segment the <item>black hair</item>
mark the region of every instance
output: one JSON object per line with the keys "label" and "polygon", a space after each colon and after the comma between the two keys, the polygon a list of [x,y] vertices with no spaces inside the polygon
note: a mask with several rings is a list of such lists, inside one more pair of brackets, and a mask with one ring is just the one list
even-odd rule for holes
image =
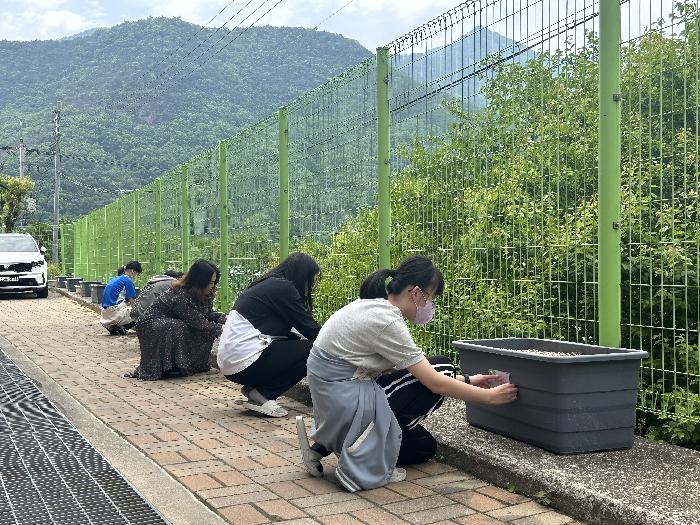
{"label": "black hair", "polygon": [[181,278],[184,274],[183,272],[178,271],[170,269],[164,272],[164,275],[177,279]]}
{"label": "black hair", "polygon": [[218,283],[220,278],[220,271],[218,267],[212,263],[203,259],[199,259],[194,262],[186,274],[178,278],[177,282],[173,284],[173,288],[181,288],[199,295],[200,299],[205,297],[205,291],[211,282],[212,275],[216,275],[215,283]]}
{"label": "black hair", "polygon": [[301,296],[305,301],[308,308],[312,310],[312,296],[311,291],[314,275],[320,273],[320,268],[317,262],[308,254],[302,252],[298,252],[290,255],[286,258],[277,266],[252,282],[247,286],[250,288],[269,278],[274,277],[283,278],[291,281]]}
{"label": "black hair", "polygon": [[[438,270],[430,259],[424,256],[412,256],[403,260],[397,269],[381,269],[371,274],[362,284],[360,288],[360,299],[388,298],[388,294],[399,294],[408,286],[417,286],[425,292],[434,289],[434,295],[440,295],[444,289],[444,279],[442,273]],[[388,278],[392,279],[387,283]]]}
{"label": "black hair", "polygon": [[139,261],[133,260],[127,263],[121,267],[117,270],[117,275],[123,275],[126,270],[134,270],[138,274],[142,274],[142,267]]}

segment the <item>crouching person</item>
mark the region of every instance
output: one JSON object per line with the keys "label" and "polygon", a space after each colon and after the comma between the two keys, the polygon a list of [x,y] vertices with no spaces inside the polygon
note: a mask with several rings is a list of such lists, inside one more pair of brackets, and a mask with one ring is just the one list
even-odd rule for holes
{"label": "crouching person", "polygon": [[474,375],[468,378],[471,384],[465,384],[465,378],[457,375],[449,359],[442,356],[426,358],[423,352],[413,341],[405,319],[419,325],[428,323],[433,318],[433,299],[442,293],[444,284],[442,275],[427,257],[415,256],[405,259],[396,270],[381,270],[371,275],[361,286],[359,299],[340,309],[327,320],[316,339],[307,364],[308,380],[314,408],[312,434],[315,444],[310,448],[302,416],[297,416],[297,429],[303,462],[308,472],[314,476],[323,475],[321,459],[333,451],[339,457],[335,475],[342,487],[352,492],[380,487],[388,483],[405,479],[406,471],[396,466],[422,463],[433,457],[437,448],[436,440],[421,424],[424,418],[440,407],[445,397],[494,404],[508,403],[516,398],[516,386],[508,384],[490,389],[484,388],[491,376]]}
{"label": "crouching person", "polygon": [[213,297],[220,275],[219,269],[208,261],[198,260],[192,265],[187,274],[175,281],[169,289],[160,295],[138,320],[136,330],[139,340],[141,357],[139,367],[125,376],[148,380],[156,380],[168,377],[180,377],[210,370],[209,359],[214,341],[221,333],[226,316],[213,310]]}
{"label": "crouching person", "polygon": [[139,294],[131,308],[131,318],[135,323],[155,301],[158,297],[170,289],[177,279],[183,277],[183,272],[172,270],[168,270],[162,275],[153,276]]}
{"label": "crouching person", "polygon": [[[276,399],[306,376],[306,364],[312,344],[321,328],[312,316],[312,292],[320,273],[320,268],[313,258],[304,253],[295,253],[286,258],[282,263],[250,284],[238,297],[228,317],[220,340],[217,358],[220,369],[226,378],[242,386],[241,391],[248,399],[242,404],[247,409],[272,417],[282,417],[287,415],[287,411],[277,403]],[[293,328],[306,339],[301,339],[292,332]]]}
{"label": "crouching person", "polygon": [[125,335],[128,329],[135,325],[131,316],[131,308],[136,297],[134,281],[142,272],[142,265],[137,261],[131,261],[117,270],[117,276],[111,279],[105,286],[101,305],[102,309],[100,320],[101,324],[109,331],[110,335]]}

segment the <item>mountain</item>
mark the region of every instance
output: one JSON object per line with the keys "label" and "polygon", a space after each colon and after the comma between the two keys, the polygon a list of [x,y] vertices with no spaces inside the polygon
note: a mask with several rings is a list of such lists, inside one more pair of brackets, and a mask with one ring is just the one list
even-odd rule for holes
{"label": "mountain", "polygon": [[70,40],[78,38],[82,38],[88,36],[90,36],[101,29],[105,29],[103,28],[91,28],[72,35],[66,36],[59,39],[58,38],[59,41],[66,40]]}
{"label": "mountain", "polygon": [[[357,42],[332,33],[299,28],[261,26],[227,33],[194,25],[177,18],[150,18],[88,31],[69,39],[25,42],[0,41],[0,172],[19,173],[17,157],[1,147],[18,144],[20,133],[31,150],[26,157],[28,172],[36,180],[37,218],[46,218],[51,207],[53,158],[49,155],[53,129],[53,110],[57,100],[63,101],[61,140],[65,178],[61,208],[66,217],[75,217],[115,199],[116,191],[139,187],[245,126],[269,114],[302,93],[317,86],[371,54]],[[163,90],[172,74],[180,81],[169,89]],[[152,90],[157,97],[138,98]],[[211,51],[206,48],[223,38]],[[222,52],[213,52],[230,42]],[[200,68],[184,78],[198,64]]]}
{"label": "mountain", "polygon": [[526,48],[519,43],[501,34],[480,26],[477,26],[460,38],[441,47],[426,50],[408,48],[392,60],[395,75],[400,75],[418,85],[425,84],[435,92],[448,93],[455,97],[467,100],[474,106],[479,107],[483,106],[484,100],[479,94],[489,72],[488,66],[502,61],[508,63],[513,62],[524,63],[536,56],[535,52]]}

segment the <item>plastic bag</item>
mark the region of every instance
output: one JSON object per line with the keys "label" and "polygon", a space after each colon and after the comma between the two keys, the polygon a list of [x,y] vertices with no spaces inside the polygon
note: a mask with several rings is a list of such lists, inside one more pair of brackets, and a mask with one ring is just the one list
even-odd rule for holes
{"label": "plastic bag", "polygon": [[488,380],[489,389],[503,384],[510,384],[510,373],[502,371],[490,369],[489,371],[489,375],[496,375],[497,377],[493,379]]}

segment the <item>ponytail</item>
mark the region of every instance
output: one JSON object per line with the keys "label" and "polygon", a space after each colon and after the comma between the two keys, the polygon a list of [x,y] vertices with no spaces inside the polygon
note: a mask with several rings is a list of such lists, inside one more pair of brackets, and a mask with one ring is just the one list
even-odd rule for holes
{"label": "ponytail", "polygon": [[444,279],[442,274],[435,266],[429,258],[422,256],[412,256],[403,260],[396,270],[386,269],[379,270],[370,275],[362,284],[360,288],[360,299],[388,298],[388,294],[399,294],[408,286],[419,286],[423,291],[434,290],[434,295],[440,295],[444,289]]}
{"label": "ponytail", "polygon": [[142,274],[142,267],[139,261],[132,260],[126,264],[121,266],[117,271],[117,275],[119,276],[123,275],[126,270],[133,270],[138,274]]}
{"label": "ponytail", "polygon": [[387,287],[386,282],[387,278],[394,277],[397,271],[388,269],[381,269],[371,274],[362,284],[360,288],[360,298],[363,299],[388,298]]}

